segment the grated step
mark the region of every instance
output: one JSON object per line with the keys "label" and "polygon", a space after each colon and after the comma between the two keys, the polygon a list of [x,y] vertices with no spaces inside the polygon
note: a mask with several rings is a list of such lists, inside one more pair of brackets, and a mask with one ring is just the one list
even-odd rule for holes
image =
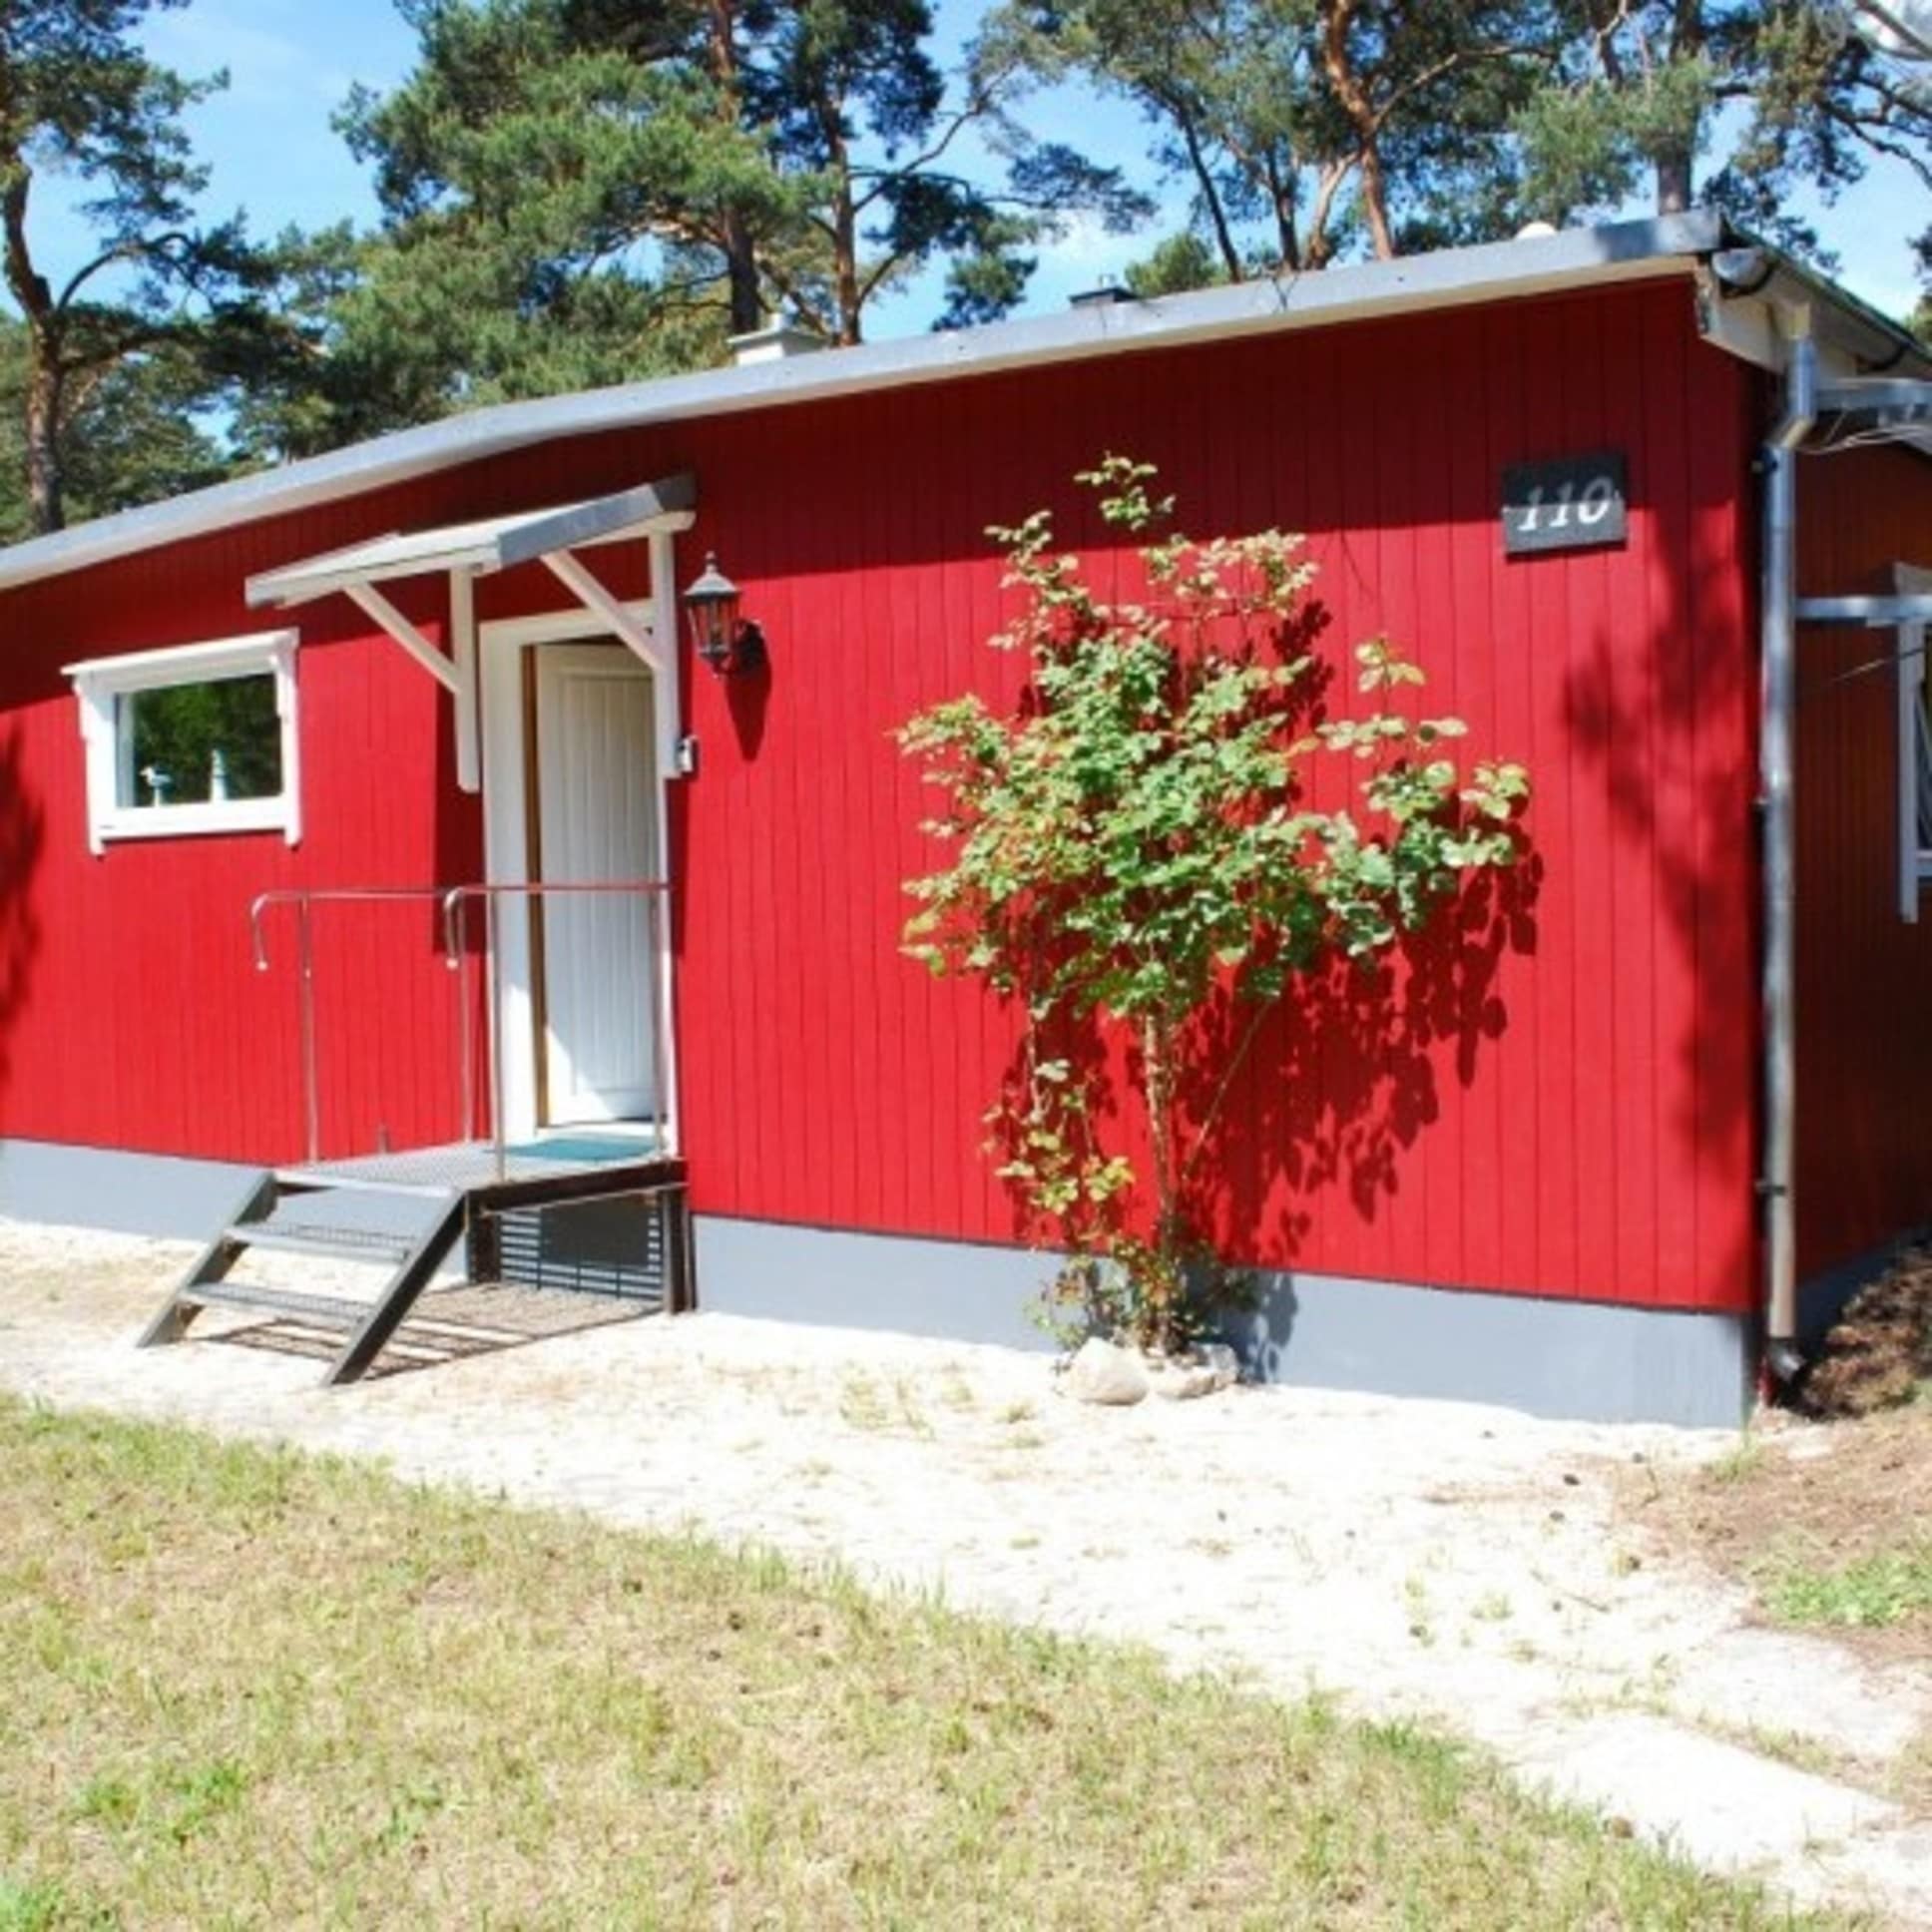
{"label": "grated step", "polygon": [[187,1303],[253,1312],[332,1327],[357,1328],[369,1317],[377,1304],[353,1299],[283,1290],[263,1284],[227,1280],[194,1285],[183,1290],[180,1299]]}
{"label": "grated step", "polygon": [[409,1256],[415,1244],[411,1237],[386,1229],[288,1221],[239,1223],[228,1228],[228,1238],[244,1246],[314,1255],[321,1254],[397,1265]]}
{"label": "grated step", "polygon": [[276,1170],[273,1180],[284,1195],[316,1195],[336,1191],[445,1202],[453,1200],[455,1191],[449,1185],[299,1169]]}

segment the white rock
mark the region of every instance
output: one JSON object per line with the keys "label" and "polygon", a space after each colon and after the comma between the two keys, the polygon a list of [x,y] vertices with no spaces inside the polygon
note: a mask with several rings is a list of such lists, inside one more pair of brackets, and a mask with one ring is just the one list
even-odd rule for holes
{"label": "white rock", "polygon": [[1233,1386],[1240,1378],[1240,1362],[1235,1350],[1225,1343],[1211,1342],[1203,1345],[1199,1351],[1203,1361],[1212,1372],[1214,1377],[1213,1386],[1216,1390]]}
{"label": "white rock", "polygon": [[1096,1336],[1084,1342],[1068,1364],[1061,1385],[1063,1392],[1075,1399],[1095,1404],[1125,1406],[1141,1402],[1149,1391],[1149,1377],[1136,1353]]}
{"label": "white rock", "polygon": [[1176,1358],[1156,1359],[1149,1362],[1149,1381],[1155,1393],[1168,1399],[1181,1400],[1195,1399],[1213,1393],[1220,1386],[1213,1368],[1204,1362]]}

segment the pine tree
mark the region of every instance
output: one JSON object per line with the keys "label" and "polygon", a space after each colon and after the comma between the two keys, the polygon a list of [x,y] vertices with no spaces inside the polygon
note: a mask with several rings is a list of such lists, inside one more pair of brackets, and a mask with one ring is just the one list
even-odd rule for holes
{"label": "pine tree", "polygon": [[1932,191],[1932,105],[1859,25],[1857,8],[1794,0],[1571,0],[1564,53],[1550,81],[1518,121],[1526,162],[1525,206],[1557,220],[1642,199],[1663,215],[1701,205],[1717,206],[1765,238],[1829,263],[1814,229],[1791,208],[1795,190],[1809,188],[1828,204],[1880,155],[1898,161]]}
{"label": "pine tree", "polygon": [[[196,225],[195,201],[207,184],[181,124],[184,110],[224,83],[221,76],[193,82],[147,60],[134,36],[150,12],[180,0],[15,0],[0,12],[0,231],[6,288],[18,310],[20,439],[29,524],[37,533],[59,529],[67,518],[70,462],[83,423],[114,421],[106,397],[138,397],[149,410],[183,381],[196,341],[248,293],[253,263],[239,221],[208,229]],[[95,253],[62,280],[48,274],[37,255],[30,218],[36,181],[52,170],[94,191],[82,212],[94,235]],[[152,376],[136,372],[144,359],[156,365]]]}
{"label": "pine tree", "polygon": [[[123,360],[68,393],[56,450],[66,517],[72,522],[143,504],[222,480],[233,471],[232,457],[202,421],[210,380],[198,357],[178,343],[168,343]],[[37,524],[28,486],[27,405],[32,379],[32,343],[25,324],[11,318],[0,323],[0,544],[20,541],[37,533]]]}
{"label": "pine tree", "polygon": [[[924,0],[404,0],[423,49],[416,70],[390,95],[356,94],[342,121],[353,147],[374,168],[384,227],[327,306],[327,360],[361,372],[355,393],[377,395],[409,419],[480,399],[591,386],[720,360],[725,334],[754,328],[781,307],[837,342],[858,341],[871,303],[938,256],[948,263],[945,321],[981,320],[1013,305],[1032,265],[1027,252],[1074,207],[1096,207],[1123,223],[1147,213],[1113,175],[1058,147],[1031,145],[1004,112],[1013,87],[985,66],[951,89],[931,54],[932,20]],[[1012,149],[1006,179],[992,190],[968,181],[948,160],[976,128]],[[354,412],[341,402],[320,412],[339,428]]]}
{"label": "pine tree", "polygon": [[[1553,16],[1540,0],[1450,0],[1420,8],[1393,0],[1016,0],[1000,14],[992,34],[1046,79],[1085,79],[1139,104],[1154,130],[1158,163],[1193,191],[1196,232],[1210,245],[1220,278],[1320,268],[1362,244],[1383,257],[1425,241],[1470,240],[1505,231],[1509,212],[1497,186],[1514,181],[1510,120],[1533,96],[1551,54]],[[1172,253],[1164,265],[1169,277],[1186,264]]]}

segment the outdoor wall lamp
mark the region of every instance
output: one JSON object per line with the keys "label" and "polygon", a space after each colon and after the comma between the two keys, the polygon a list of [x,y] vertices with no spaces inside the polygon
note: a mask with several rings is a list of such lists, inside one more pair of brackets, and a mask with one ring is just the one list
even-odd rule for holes
{"label": "outdoor wall lamp", "polygon": [[719,676],[756,673],[767,663],[765,642],[759,625],[740,617],[740,594],[737,586],[719,569],[715,553],[707,553],[705,568],[682,594],[695,653]]}

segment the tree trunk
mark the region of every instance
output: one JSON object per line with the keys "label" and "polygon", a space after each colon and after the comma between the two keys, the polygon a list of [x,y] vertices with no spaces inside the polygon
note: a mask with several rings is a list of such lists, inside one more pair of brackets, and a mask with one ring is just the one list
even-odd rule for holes
{"label": "tree trunk", "polygon": [[36,535],[58,531],[64,524],[64,483],[61,460],[63,381],[59,336],[59,314],[50,286],[33,261],[25,227],[33,174],[16,154],[0,191],[0,226],[4,227],[5,281],[24,319],[30,353],[24,428],[30,513]]}
{"label": "tree trunk", "polygon": [[823,143],[830,183],[830,214],[823,226],[832,246],[832,300],[834,341],[839,346],[857,345],[861,338],[860,313],[864,298],[859,275],[857,223],[852,166],[843,123],[842,105],[829,75],[819,75],[813,111]]}
{"label": "tree trunk", "polygon": [[861,339],[859,280],[858,276],[856,223],[848,182],[841,181],[834,212],[835,301],[837,316],[837,343],[842,346],[856,345]]}
{"label": "tree trunk", "polygon": [[1239,282],[1244,278],[1241,259],[1221,200],[1193,122],[1184,110],[1177,108],[1172,111],[1183,135],[1203,205],[1208,212],[1224,271],[1230,281]]}
{"label": "tree trunk", "polygon": [[1691,206],[1693,158],[1686,151],[1667,151],[1660,154],[1657,163],[1657,211],[1661,216],[1683,213]]}
{"label": "tree trunk", "polygon": [[1334,242],[1329,226],[1334,202],[1349,173],[1348,163],[1331,160],[1322,168],[1306,227],[1303,253],[1304,265],[1311,270],[1320,270],[1327,266],[1333,255]]}
{"label": "tree trunk", "polygon": [[724,221],[724,249],[727,265],[730,332],[735,335],[753,332],[764,324],[764,306],[761,280],[755,248],[742,218],[734,212],[727,212]]}
{"label": "tree trunk", "polygon": [[57,361],[37,328],[30,331],[32,361],[27,392],[25,432],[29,505],[34,533],[49,534],[65,527],[64,478],[61,448],[63,378]]}
{"label": "tree trunk", "polygon": [[[1181,1223],[1174,1158],[1174,1028],[1156,1016],[1143,1021],[1144,1081],[1151,1143],[1156,1204],[1156,1218],[1153,1244],[1161,1265],[1163,1281],[1179,1285],[1182,1256],[1180,1250]],[[1177,1341],[1178,1303],[1162,1303],[1160,1310],[1160,1333],[1148,1338],[1164,1349]]]}
{"label": "tree trunk", "polygon": [[[1681,214],[1691,206],[1697,132],[1694,128],[1663,137],[1656,154],[1657,208],[1659,215]],[[1668,59],[1672,66],[1701,57],[1706,41],[1703,0],[1676,0]]]}
{"label": "tree trunk", "polygon": [[1266,164],[1269,197],[1277,227],[1277,247],[1281,266],[1290,271],[1298,271],[1302,265],[1298,226],[1299,218],[1297,169],[1292,159],[1284,175],[1275,153],[1270,149]]}
{"label": "tree trunk", "polygon": [[1360,162],[1361,198],[1375,255],[1379,260],[1393,259],[1397,252],[1388,216],[1386,189],[1376,138],[1372,136],[1364,142]]}
{"label": "tree trunk", "polygon": [[861,339],[860,311],[862,303],[859,280],[857,219],[852,188],[851,165],[835,103],[825,103],[822,121],[825,130],[833,183],[830,227],[833,251],[833,298],[838,346],[856,345]]}
{"label": "tree trunk", "polygon": [[[723,220],[723,249],[726,261],[730,333],[739,334],[755,331],[764,324],[764,308],[761,279],[755,243],[740,212],[726,208]],[[720,119],[736,129],[741,110],[737,80],[738,68],[731,0],[713,0],[710,9],[711,56],[714,76],[720,91]]]}
{"label": "tree trunk", "polygon": [[1321,15],[1323,67],[1334,95],[1356,137],[1361,201],[1375,255],[1380,259],[1391,259],[1396,252],[1387,207],[1386,186],[1379,153],[1380,119],[1356,70],[1348,38],[1359,0],[1323,0]]}

